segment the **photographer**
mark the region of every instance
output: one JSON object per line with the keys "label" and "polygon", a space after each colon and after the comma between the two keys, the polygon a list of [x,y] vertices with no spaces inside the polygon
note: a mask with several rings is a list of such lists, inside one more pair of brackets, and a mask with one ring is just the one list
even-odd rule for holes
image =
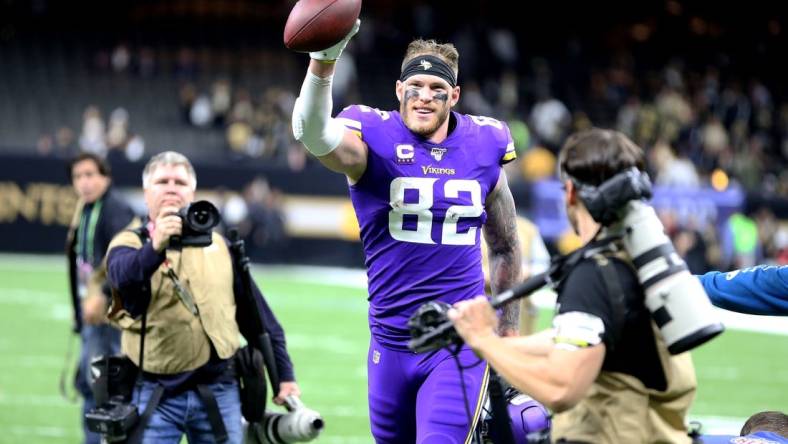
{"label": "photographer", "polygon": [[[208,247],[187,246],[183,220],[178,212],[193,201],[196,184],[195,172],[188,159],[177,152],[165,152],[152,157],[143,171],[143,187],[150,220],[137,231],[124,231],[114,238],[109,248],[107,267],[114,294],[109,318],[122,328],[121,351],[139,367],[142,353],[142,375],[133,392],[133,402],[142,417],[143,442],[179,442],[184,431],[190,443],[205,443],[221,441],[223,427],[231,444],[242,442],[241,407],[233,358],[239,347],[240,333],[250,340],[252,323],[247,317],[256,310],[241,305],[245,299],[235,297],[243,291],[242,279],[235,267],[225,239],[216,233],[211,233],[212,241]],[[286,348],[284,332],[254,283],[251,287],[263,324],[270,335],[277,369],[281,381],[274,401],[280,405],[288,395],[301,395]],[[159,402],[147,421],[143,413],[150,399],[160,396]],[[175,240],[183,241],[183,248],[172,248]],[[140,350],[140,333],[143,329],[144,351]]]}
{"label": "photographer", "polygon": [[[110,241],[117,233],[130,225],[139,223],[129,205],[111,189],[111,177],[109,165],[93,153],[81,153],[70,162],[68,171],[79,200],[67,235],[66,250],[68,260],[69,286],[74,312],[74,331],[80,335],[82,346],[74,384],[83,398],[83,415],[95,406],[90,386],[89,369],[90,362],[97,356],[118,353],[120,346],[120,332],[107,323],[108,290],[105,294],[106,272],[102,263]],[[98,444],[100,436],[89,431],[83,424],[85,444]]]}
{"label": "photographer", "polygon": [[593,129],[570,136],[558,157],[564,187],[568,219],[585,244],[582,258],[566,272],[557,289],[558,300],[552,329],[526,337],[502,338],[495,334],[497,319],[485,296],[457,303],[448,314],[461,337],[501,375],[516,387],[556,412],[553,424],[553,438],[556,442],[577,443],[611,443],[690,442],[685,425],[685,417],[693,399],[696,386],[694,369],[688,352],[672,357],[644,301],[644,292],[630,258],[622,251],[593,250],[602,242],[606,232],[594,219],[581,199],[580,187],[597,187],[617,174],[635,167],[642,171],[644,167],[643,151],[622,134],[609,130]]}

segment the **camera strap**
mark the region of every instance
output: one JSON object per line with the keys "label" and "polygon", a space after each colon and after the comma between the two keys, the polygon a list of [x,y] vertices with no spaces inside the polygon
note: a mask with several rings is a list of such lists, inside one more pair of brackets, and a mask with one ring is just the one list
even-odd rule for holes
{"label": "camera strap", "polygon": [[[160,402],[164,392],[164,386],[157,384],[148,401],[145,410],[140,417],[137,423],[134,427],[125,444],[138,444],[142,442],[144,431],[150,418]],[[147,307],[143,312],[141,322],[140,341],[139,364],[138,380],[141,380],[143,375],[144,349],[144,340],[147,327]]]}
{"label": "camera strap", "polygon": [[70,395],[67,392],[67,386],[66,382],[68,378],[69,368],[77,368],[76,369],[74,377],[76,377],[80,371],[79,366],[79,362],[78,360],[76,366],[72,367],[71,363],[73,352],[73,345],[77,336],[75,335],[69,335],[63,369],[61,369],[59,381],[59,390],[62,397],[69,402],[74,403],[77,401],[77,395],[75,391]]}
{"label": "camera strap", "polygon": [[[619,278],[614,269],[609,257],[600,254],[594,256],[604,282],[608,296],[611,304],[614,321],[619,328],[613,331],[614,341],[614,345],[619,342],[623,325],[625,321],[625,312],[624,293]],[[616,346],[611,346],[611,352]]]}
{"label": "camera strap", "polygon": [[209,386],[202,384],[198,384],[196,388],[204,404],[214,437],[217,443],[222,443],[227,442],[228,436],[214,395]]}
{"label": "camera strap", "polygon": [[149,399],[144,412],[140,417],[138,422],[127,439],[124,444],[138,444],[142,442],[144,431],[150,418],[160,402],[164,392],[164,387],[157,384]]}
{"label": "camera strap", "polygon": [[489,371],[488,390],[489,397],[492,414],[492,426],[490,432],[490,436],[495,444],[513,444],[515,443],[510,424],[511,421],[507,407],[508,402],[504,395],[504,391],[503,382],[498,374],[490,367]]}

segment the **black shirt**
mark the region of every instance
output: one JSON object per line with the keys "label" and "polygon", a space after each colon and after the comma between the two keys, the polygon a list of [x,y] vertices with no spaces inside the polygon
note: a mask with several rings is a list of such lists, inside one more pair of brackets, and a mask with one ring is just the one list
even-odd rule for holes
{"label": "black shirt", "polygon": [[[91,264],[95,268],[99,266],[103,260],[109,243],[116,234],[130,224],[135,215],[130,206],[110,188],[96,202],[87,204],[83,208],[80,217],[85,223],[71,229],[67,238],[66,251],[69,269],[69,286],[74,312],[74,331],[79,332],[82,328],[82,321],[81,306],[78,291],[77,260],[80,259]],[[92,236],[88,235],[88,231],[92,231]],[[92,230],[88,227],[93,224]]]}
{"label": "black shirt", "polygon": [[650,313],[644,303],[644,295],[634,270],[627,263],[615,258],[611,258],[608,266],[612,266],[624,295],[620,300],[623,305],[622,316],[616,316],[614,296],[609,293],[598,264],[592,257],[581,261],[572,269],[559,290],[557,314],[580,312],[592,315],[601,319],[604,325],[602,339],[607,349],[602,367],[602,371],[620,372],[636,377],[648,387],[657,390],[664,390],[667,384],[656,347]]}

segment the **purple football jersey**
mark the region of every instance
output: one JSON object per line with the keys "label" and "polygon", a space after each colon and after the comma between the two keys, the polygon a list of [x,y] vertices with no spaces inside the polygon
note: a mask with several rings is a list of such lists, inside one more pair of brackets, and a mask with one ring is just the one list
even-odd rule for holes
{"label": "purple football jersey", "polygon": [[366,261],[370,307],[369,318],[371,332],[382,345],[404,350],[409,337],[407,322],[412,313],[426,301],[439,300],[452,304],[484,293],[480,253],[481,228],[486,220],[484,202],[498,181],[501,164],[514,159],[514,146],[507,125],[495,119],[452,113],[457,126],[441,144],[432,143],[409,131],[397,111],[387,112],[355,104],[343,110],[337,117],[347,128],[359,135],[369,148],[366,170],[357,183],[350,186],[350,195],[360,226]]}

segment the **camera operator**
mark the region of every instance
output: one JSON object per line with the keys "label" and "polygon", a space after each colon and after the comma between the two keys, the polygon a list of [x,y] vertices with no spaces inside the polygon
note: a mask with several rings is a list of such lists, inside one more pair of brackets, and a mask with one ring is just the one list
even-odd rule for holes
{"label": "camera operator", "polygon": [[[111,177],[109,165],[97,155],[90,153],[81,153],[69,163],[69,174],[74,188],[79,198],[72,223],[67,234],[66,249],[69,271],[69,286],[74,312],[74,332],[80,334],[82,346],[74,385],[83,397],[83,415],[95,406],[89,380],[91,361],[98,356],[117,353],[120,348],[120,332],[107,323],[106,315],[109,296],[105,292],[106,272],[102,263],[110,241],[117,233],[130,225],[139,223],[129,205],[111,189]],[[100,436],[89,431],[83,424],[85,444],[98,444]]]}
{"label": "camera operator", "polygon": [[644,169],[643,151],[622,134],[611,130],[592,129],[572,135],[562,148],[559,158],[560,172],[565,190],[566,208],[569,221],[584,242],[588,254],[569,270],[557,288],[558,298],[552,329],[526,337],[502,338],[495,334],[497,319],[485,296],[457,303],[448,314],[462,338],[501,375],[516,387],[556,412],[553,423],[553,440],[567,443],[613,443],[690,442],[685,425],[685,417],[694,396],[696,380],[691,358],[687,352],[672,357],[644,302],[644,291],[629,257],[621,251],[612,254],[608,251],[593,253],[591,249],[601,241],[606,232],[592,217],[580,197],[580,186],[598,186],[619,173],[632,168]]}
{"label": "camera operator", "polygon": [[[140,232],[124,231],[114,238],[109,248],[107,266],[114,293],[110,319],[122,328],[121,350],[136,366],[140,365],[140,332],[144,329],[142,375],[133,392],[133,403],[142,417],[143,443],[178,443],[184,431],[190,443],[206,443],[220,441],[222,424],[230,443],[242,443],[241,406],[233,359],[239,347],[240,333],[249,339],[251,334],[248,314],[255,311],[241,305],[243,300],[234,296],[243,291],[240,273],[236,271],[226,240],[217,233],[211,233],[212,243],[206,247],[184,246],[178,250],[170,244],[184,233],[184,223],[178,212],[192,202],[196,186],[195,172],[189,160],[181,154],[169,151],[154,156],[145,167],[142,175],[145,200],[149,211],[149,219]],[[252,291],[264,325],[271,337],[277,370],[281,381],[274,401],[281,405],[287,396],[300,394],[286,346],[284,332],[256,286],[252,283]],[[149,401],[160,396],[160,401],[148,419],[143,414]]]}

